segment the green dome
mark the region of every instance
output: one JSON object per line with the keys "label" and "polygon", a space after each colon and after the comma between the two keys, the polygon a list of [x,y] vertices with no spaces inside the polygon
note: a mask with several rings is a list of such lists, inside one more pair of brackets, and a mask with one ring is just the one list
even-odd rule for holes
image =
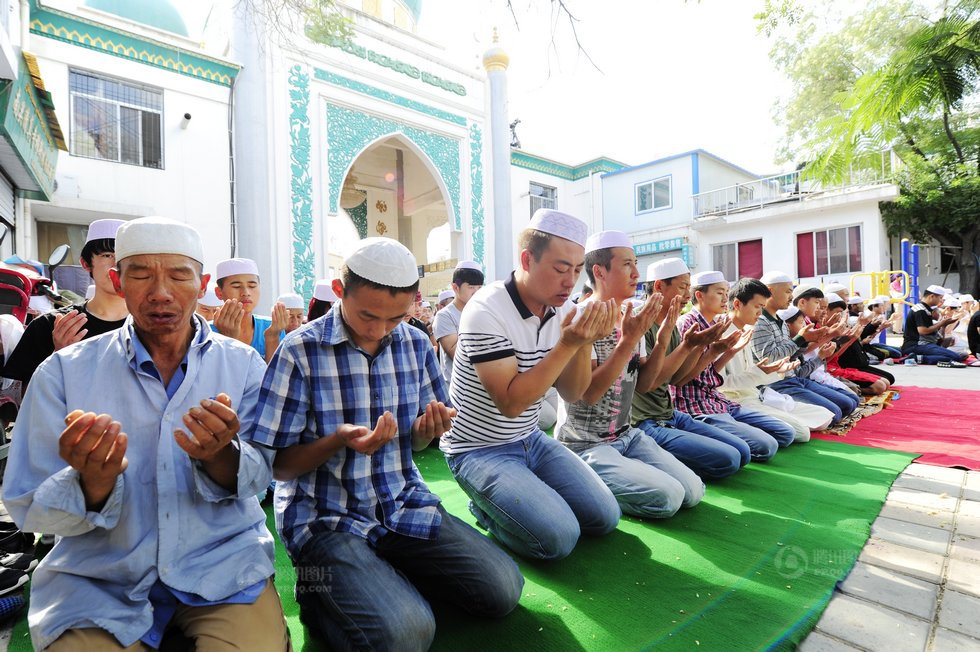
{"label": "green dome", "polygon": [[167,0],[85,0],[85,6],[98,10],[113,14],[128,20],[162,30],[184,36],[189,36],[187,28],[179,11]]}

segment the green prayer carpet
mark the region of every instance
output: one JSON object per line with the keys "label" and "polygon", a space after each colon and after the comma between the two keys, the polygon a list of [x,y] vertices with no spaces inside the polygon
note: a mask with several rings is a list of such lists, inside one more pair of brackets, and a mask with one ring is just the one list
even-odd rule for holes
{"label": "green prayer carpet", "polygon": [[[437,632],[433,650],[486,649],[585,650],[635,650],[653,647],[673,649],[792,649],[814,627],[838,582],[847,576],[865,542],[893,481],[915,456],[905,453],[816,440],[780,451],[768,464],[751,464],[727,480],[709,484],[703,503],[668,520],[646,521],[624,517],[616,531],[602,538],[583,538],[570,557],[553,563],[519,560],[526,582],[519,607],[506,618],[494,621],[471,617],[456,606],[436,604]],[[468,499],[455,483],[440,452],[429,448],[415,459],[430,488],[441,497],[447,510],[473,524],[467,508]],[[276,580],[296,650],[309,652],[328,649],[308,635],[301,623],[293,592],[295,572],[277,539]],[[10,651],[30,650],[24,618],[16,625]]]}

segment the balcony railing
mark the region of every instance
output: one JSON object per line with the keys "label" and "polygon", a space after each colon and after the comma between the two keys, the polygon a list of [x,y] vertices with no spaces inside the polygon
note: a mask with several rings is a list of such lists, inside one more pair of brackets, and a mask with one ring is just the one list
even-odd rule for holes
{"label": "balcony railing", "polygon": [[863,187],[890,183],[900,161],[890,150],[874,155],[880,159],[880,164],[865,165],[857,169],[851,169],[844,181],[831,185],[823,184],[805,170],[797,171],[741,183],[693,195],[695,218],[723,215],[757,209],[777,203],[801,202],[819,195]]}

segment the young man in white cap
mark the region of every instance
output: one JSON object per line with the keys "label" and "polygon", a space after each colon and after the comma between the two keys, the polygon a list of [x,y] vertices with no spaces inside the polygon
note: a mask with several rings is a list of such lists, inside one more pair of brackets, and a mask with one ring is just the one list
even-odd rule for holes
{"label": "young man in white cap", "polygon": [[203,317],[206,321],[211,322],[214,318],[223,301],[217,297],[213,286],[209,286],[205,294],[197,303],[197,307],[196,312]]}
{"label": "young man in white cap", "polygon": [[271,452],[253,446],[248,437],[265,365],[254,350],[213,333],[194,309],[209,280],[202,272],[203,247],[199,234],[189,225],[157,217],[135,219],[120,227],[115,244],[118,261],[110,276],[132,315],[122,328],[55,353],[39,368],[21,409],[4,481],[4,501],[15,521],[25,530],[56,534],[55,545],[34,572],[28,621],[35,650],[156,649],[178,631],[195,649],[287,650],[288,634],[279,598],[272,581],[274,543],[255,495],[271,481]]}
{"label": "young man in white cap", "polygon": [[[724,396],[718,389],[724,381],[720,372],[733,357],[750,343],[753,329],[748,327],[740,330],[732,330],[721,342],[729,342],[725,348],[715,353],[707,347],[702,356],[709,358],[709,363],[688,381],[677,384],[674,397],[676,408],[741,439],[750,447],[752,461],[767,461],[775,455],[779,447],[788,446],[795,439],[795,431],[786,423],[770,416],[747,409]],[[693,298],[694,308],[680,320],[678,327],[682,335],[696,325],[703,331],[718,321],[725,323],[724,329],[729,330],[730,323],[727,317],[727,302],[730,285],[720,271],[705,271],[692,276]]]}
{"label": "young man in white cap", "polygon": [[455,291],[451,289],[445,289],[440,292],[438,296],[436,311],[437,312],[441,310],[454,301],[455,297]]}
{"label": "young man in white cap", "polygon": [[447,512],[426,485],[412,460],[412,450],[420,450],[448,429],[453,416],[434,350],[424,334],[404,322],[404,315],[411,309],[419,281],[415,257],[398,241],[388,238],[367,238],[348,257],[333,290],[342,298],[325,317],[315,320],[285,340],[270,363],[260,394],[255,441],[275,449],[277,527],[298,572],[297,596],[303,621],[336,649],[427,650],[436,627],[429,600],[448,600],[479,616],[500,617],[512,611],[519,599],[524,581],[515,563],[486,537]]}
{"label": "young man in white cap", "polygon": [[50,312],[35,318],[26,328],[18,346],[11,354],[0,375],[7,378],[21,381],[26,387],[38,366],[54,352],[85,339],[118,329],[123,325],[128,314],[125,300],[115,294],[108,271],[115,265],[115,239],[117,230],[125,221],[115,219],[105,219],[92,222],[89,227],[85,244],[80,253],[80,264],[88,272],[95,287],[95,296],[83,304]]}
{"label": "young man in white cap", "polygon": [[215,270],[216,294],[223,302],[212,322],[212,329],[224,335],[238,340],[255,348],[266,361],[270,360],[272,355],[285,333],[289,318],[286,308],[280,303],[274,303],[271,317],[256,316],[253,312],[261,297],[260,282],[257,265],[253,260],[245,258],[233,258],[219,262]]}
{"label": "young man in white cap", "polygon": [[[777,312],[788,308],[794,296],[793,279],[783,272],[770,271],[759,280],[767,286],[771,294],[753,333],[752,346],[755,360],[778,360],[788,357],[791,361],[799,360],[801,364],[781,380],[774,383],[770,386],[778,392],[789,395],[795,400],[823,407],[834,414],[834,424],[857,408],[859,400],[849,393],[825,385],[809,378],[810,374],[822,364],[818,351],[834,337],[836,331],[826,328],[816,328],[806,325],[795,338],[791,338],[784,322],[778,317]],[[813,297],[823,294],[818,288]]]}
{"label": "young man in white cap", "polygon": [[304,321],[304,300],[299,294],[293,293],[284,293],[277,298],[276,304],[281,304],[286,309],[288,316],[288,320],[284,330],[287,335],[303,325]]}
{"label": "young man in white cap", "polygon": [[328,279],[321,279],[316,282],[313,294],[307,310],[307,322],[311,322],[325,315],[330,309],[339,299],[331,287],[332,281]]}
{"label": "young man in white cap", "polygon": [[831,282],[823,288],[823,294],[837,294],[846,304],[850,298],[850,289],[845,285],[838,282]]}
{"label": "young man in white cap", "polygon": [[453,475],[471,499],[470,508],[480,524],[517,554],[536,559],[560,559],[571,553],[581,534],[602,535],[617,527],[621,509],[612,493],[584,461],[538,428],[541,400],[553,385],[565,400],[578,401],[592,379],[590,352],[594,341],[611,333],[619,312],[613,302],[593,302],[578,311],[567,301],[583,268],[587,225],[573,216],[547,209],[539,209],[519,238],[519,266],[506,281],[496,281],[477,292],[463,310],[449,396],[460,412],[440,444]]}
{"label": "young man in white cap", "polygon": [[[586,302],[614,300],[623,312],[613,332],[592,344],[592,379],[580,401],[566,403],[568,417],[557,434],[557,439],[582,457],[612,491],[625,514],[645,518],[669,518],[682,507],[689,508],[699,503],[704,494],[704,483],[696,474],[629,422],[633,391],[646,391],[663,366],[663,349],[668,338],[661,337],[657,343],[660,351],[646,352],[643,339],[660,311],[663,296],[653,292],[635,314],[632,303],[639,277],[635,252],[627,235],[619,231],[603,231],[589,237],[586,247],[585,264],[589,282],[596,291]],[[669,324],[675,323],[680,301],[673,301],[664,320]]]}
{"label": "young man in white cap", "polygon": [[[484,274],[479,264],[473,261],[460,261],[454,271],[452,279],[452,290],[447,290],[454,299],[446,306],[437,312],[433,322],[433,334],[439,346],[439,354],[445,379],[448,384],[452,376],[453,363],[458,337],[460,320],[463,308],[472,297],[484,284]],[[444,296],[440,293],[440,302]]]}
{"label": "young man in white cap", "polygon": [[[777,418],[794,429],[794,442],[810,441],[811,431],[825,429],[833,418],[833,413],[819,406],[795,401],[789,396],[775,391],[769,386],[800,365],[800,360],[790,360],[789,355],[777,360],[754,360],[750,346],[738,351],[720,371],[725,382],[718,388],[729,400],[736,401],[747,409]],[[730,288],[728,295],[731,323],[727,335],[736,330],[744,332],[755,327],[771,294],[767,286],[757,279],[742,278]],[[785,311],[779,311],[781,319]]]}
{"label": "young man in white cap", "polygon": [[878,295],[867,302],[867,311],[878,325],[870,340],[865,335],[864,348],[868,354],[877,358],[887,364],[893,364],[903,358],[901,349],[876,340],[878,335],[891,327],[891,320],[886,317],[886,312],[891,301],[888,295]]}
{"label": "young man in white cap", "polygon": [[950,318],[938,318],[938,312],[934,313],[943,302],[946,292],[945,288],[937,285],[929,285],[923,293],[921,300],[910,309],[905,323],[902,348],[903,354],[916,356],[918,362],[940,366],[961,368],[966,366],[963,362],[965,354],[955,352],[941,345],[943,328],[957,320]]}
{"label": "young man in white cap", "polygon": [[704,347],[717,342],[724,325],[720,322],[705,330],[691,327],[682,339],[674,319],[667,319],[671,305],[684,306],[690,298],[690,270],[680,258],[667,258],[651,264],[647,271],[648,292],[662,294],[663,302],[656,320],[645,336],[646,350],[656,356],[661,349],[665,358],[661,369],[648,391],[634,393],[630,419],[641,430],[701,477],[710,480],[725,478],[735,473],[751,460],[751,451],[746,443],[730,433],[698,420],[674,408],[669,385],[680,381],[708,363],[702,361]]}

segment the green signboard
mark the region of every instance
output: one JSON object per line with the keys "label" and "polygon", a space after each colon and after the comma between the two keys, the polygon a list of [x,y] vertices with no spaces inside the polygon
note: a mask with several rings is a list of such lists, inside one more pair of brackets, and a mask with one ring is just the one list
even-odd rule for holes
{"label": "green signboard", "polygon": [[20,195],[36,199],[49,200],[54,191],[55,170],[57,162],[58,148],[49,128],[42,100],[34,84],[29,70],[22,56],[17,80],[0,82],[0,134],[10,145],[28,174],[35,184],[35,188],[18,188]]}

